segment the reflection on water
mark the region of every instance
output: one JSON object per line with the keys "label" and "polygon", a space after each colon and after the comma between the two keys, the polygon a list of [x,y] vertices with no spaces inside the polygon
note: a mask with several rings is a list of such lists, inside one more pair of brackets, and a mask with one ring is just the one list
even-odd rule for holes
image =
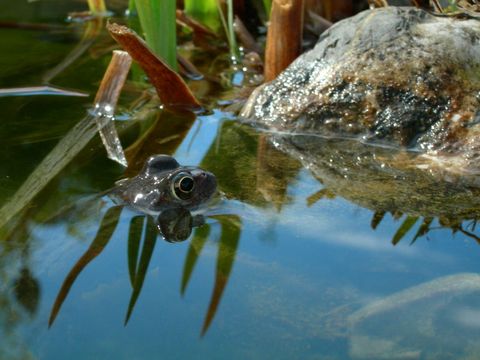
{"label": "reflection on water", "polygon": [[[137,120],[126,121],[120,126],[130,166],[126,171],[107,161],[96,140],[82,151],[1,231],[0,254],[0,359],[114,358],[123,359],[179,358],[380,359],[478,359],[480,329],[478,243],[478,180],[474,177],[447,174],[421,156],[349,140],[265,133],[231,119],[219,110],[198,117],[167,114],[148,103]],[[8,147],[0,149],[1,208],[67,131],[84,116],[90,100],[26,98],[0,101],[7,117],[0,130],[0,137]],[[174,155],[181,164],[196,164],[216,175],[222,198],[200,214],[174,207],[153,218],[113,204],[108,197],[98,196],[121,178],[135,176],[149,155],[161,153]],[[54,78],[56,86],[65,84],[92,94],[101,75],[102,60],[83,54],[80,63]],[[76,45],[69,43],[53,48],[40,74],[54,68]],[[8,86],[23,86],[25,78],[37,85],[39,73],[12,80],[5,67],[0,68],[0,76]],[[25,63],[12,61],[17,69],[28,69]],[[208,99],[215,86],[204,84]],[[14,33],[12,42],[27,36]],[[80,73],[79,69],[99,69]]]}
{"label": "reflection on water", "polygon": [[[237,208],[237,215],[212,215],[235,212],[228,200],[212,208],[206,225],[204,215],[193,216],[187,209],[172,209],[161,213],[156,221],[150,216],[132,216],[129,221],[127,261],[131,290],[130,300],[126,311],[125,324],[129,321],[142,289],[158,236],[157,225],[161,226],[164,239],[174,242],[190,238],[188,251],[185,256],[180,292],[184,294],[205,244],[210,241],[212,220],[220,225],[214,284],[201,332],[202,336],[208,330],[217,312],[232,270],[242,231],[242,216],[251,221],[255,207],[271,207],[279,213],[296,199],[288,194],[289,188],[297,184],[302,165],[312,172],[321,189],[303,200],[307,208],[313,208],[324,199],[332,200],[340,196],[370,211],[369,225],[374,231],[388,213],[398,220],[398,227],[391,235],[391,243],[396,246],[407,234],[412,233],[411,243],[442,227],[461,232],[477,240],[474,230],[478,208],[470,196],[477,191],[466,178],[447,180],[435,177],[415,167],[415,154],[403,154],[384,148],[376,148],[351,141],[258,134],[252,128],[232,122],[224,122],[218,136],[200,165],[217,173],[219,185],[226,198],[237,199],[253,206],[252,210]],[[357,308],[362,302],[331,308],[332,315],[341,318],[334,331],[346,335],[353,333],[351,355],[361,358],[377,358],[380,354],[395,353],[398,358],[407,358],[417,354],[416,350],[396,349],[397,344],[388,339],[376,340],[358,330],[367,321],[379,316],[382,320],[386,312],[410,312],[405,305],[419,307],[420,300],[429,299],[430,305],[439,296],[464,297],[480,290],[478,276],[467,274],[433,281],[371,304],[364,308]],[[72,268],[63,283],[52,310],[50,324],[54,321],[76,278],[89,262],[101,253],[112,237],[120,217],[121,207],[113,206],[107,210],[90,246]],[[376,354],[367,349],[373,345],[379,349]],[[297,221],[297,226],[306,226],[307,222]],[[191,237],[192,229],[199,226]],[[377,324],[374,329],[384,329]],[[254,222],[265,221],[257,218]]]}
{"label": "reflection on water", "polygon": [[[13,240],[23,238],[24,243],[34,243],[45,227],[84,224],[84,229],[76,233],[89,243],[81,256],[69,257],[47,295],[51,301],[35,316],[41,293],[42,272],[19,266],[11,283],[15,291],[10,300],[22,307],[28,316],[46,321],[44,315],[49,307],[51,331],[75,323],[71,306],[85,301],[76,289],[87,289],[102,277],[101,268],[108,273],[111,262],[126,269],[117,279],[123,284],[120,295],[124,303],[114,306],[118,311],[108,327],[115,328],[123,323],[134,328],[149,322],[143,315],[145,310],[157,313],[148,303],[152,293],[147,284],[156,277],[156,269],[161,266],[166,276],[173,271],[180,276],[155,285],[160,293],[176,287],[180,302],[170,321],[181,318],[182,301],[193,302],[202,321],[181,320],[194,332],[206,341],[221,342],[218,331],[224,329],[258,327],[271,334],[263,340],[274,344],[285,337],[285,357],[289,357],[296,346],[310,346],[311,350],[302,350],[306,355],[325,354],[335,358],[421,358],[425,352],[437,354],[445,350],[473,355],[478,351],[473,342],[478,323],[465,320],[467,314],[475,313],[480,282],[473,263],[464,268],[457,263],[451,268],[468,273],[452,275],[434,269],[445,262],[441,247],[447,233],[443,228],[476,236],[473,225],[478,215],[475,200],[467,197],[477,192],[471,181],[436,178],[411,166],[415,162],[409,156],[352,142],[281,137],[257,132],[248,126],[227,120],[221,124],[217,135],[199,165],[215,173],[224,199],[197,218],[188,211],[173,209],[156,219],[114,206],[108,199],[94,198],[63,209],[58,204],[65,195],[48,193],[41,195],[58,205],[51,205],[48,201],[24,214],[22,224],[9,233]],[[421,261],[414,249],[400,246],[408,234],[425,256],[429,256],[426,238],[433,238],[439,249],[433,250],[422,275],[412,279],[407,268]],[[157,224],[163,224],[163,232],[172,240],[188,240],[165,247],[159,246]],[[157,253],[173,254],[182,243],[186,245],[173,263],[164,257],[165,266],[156,259]],[[373,244],[366,230],[370,227],[382,235]],[[127,255],[118,259],[106,250],[112,247]],[[278,247],[284,248],[275,260],[267,253]],[[177,152],[183,163],[186,157],[181,141]],[[261,344],[250,349],[255,354],[264,354]],[[91,306],[76,305],[76,312],[83,313]],[[462,340],[453,334],[466,332],[465,327],[471,331]],[[73,230],[63,241],[70,242],[77,236]],[[399,247],[395,253],[387,246],[390,240]],[[453,321],[458,330],[447,331],[446,325]],[[159,316],[169,313],[163,301]],[[215,272],[210,279],[203,274],[207,270]],[[283,325],[274,331],[270,328],[278,323]],[[437,341],[447,335],[451,341]],[[372,261],[366,270],[363,261]],[[461,242],[455,242],[454,247],[461,248]],[[96,275],[87,275],[90,267]],[[356,256],[349,249],[360,251]],[[248,355],[239,351],[239,357]]]}
{"label": "reflection on water", "polygon": [[[193,223],[191,212],[185,209],[169,209],[159,214],[159,220],[155,221],[153,217],[148,215],[139,215],[131,217],[128,235],[128,254],[127,258],[130,282],[132,290],[125,318],[125,326],[129,320],[141,291],[149,266],[157,238],[159,235],[157,227],[168,228],[169,233],[163,231],[159,234],[167,241],[171,242],[184,241],[190,236],[193,226],[202,226],[194,234],[185,262],[182,279],[181,294],[185,292],[195,264],[210,233],[210,226],[204,223],[203,215],[195,215],[197,223]],[[220,226],[220,231],[214,287],[202,329],[202,335],[207,331],[214,317],[229,277],[234,262],[240,234],[241,224],[239,217],[234,215],[213,215],[211,219],[216,219]],[[107,209],[99,226],[95,237],[86,251],[75,263],[66,277],[59,291],[52,308],[49,320],[49,327],[52,326],[62,306],[77,278],[89,263],[101,254],[111,239],[120,219],[122,207],[117,205]],[[32,279],[28,279],[18,283],[24,284],[24,293],[32,290],[33,284],[24,282]],[[190,218],[190,222],[186,226],[185,217]],[[30,299],[35,304],[38,300],[38,294],[36,299]],[[26,270],[22,270],[24,276]],[[18,284],[16,289],[20,289]],[[19,301],[22,296],[18,296]]]}

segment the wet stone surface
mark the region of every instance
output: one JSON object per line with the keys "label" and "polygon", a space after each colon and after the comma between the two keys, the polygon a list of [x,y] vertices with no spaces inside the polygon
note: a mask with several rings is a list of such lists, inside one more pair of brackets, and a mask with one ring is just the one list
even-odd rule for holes
{"label": "wet stone surface", "polygon": [[314,49],[304,54],[299,58],[275,80],[256,90],[249,99],[242,112],[243,117],[259,125],[273,130],[331,136],[361,137],[365,141],[405,147],[427,153],[455,155],[460,154],[470,160],[477,157],[480,146],[477,134],[479,130],[480,80],[480,22],[473,19],[460,19],[448,17],[438,17],[422,10],[410,7],[388,7],[363,12],[353,17],[337,23],[322,35]]}

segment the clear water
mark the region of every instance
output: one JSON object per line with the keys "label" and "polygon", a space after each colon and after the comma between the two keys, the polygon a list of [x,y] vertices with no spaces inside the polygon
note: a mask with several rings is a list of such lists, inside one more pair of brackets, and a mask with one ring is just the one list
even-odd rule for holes
{"label": "clear water", "polygon": [[[433,220],[429,232],[412,243],[420,221],[394,246],[392,240],[407,216],[386,214],[374,231],[371,225],[374,212],[358,204],[363,202],[345,200],[349,193],[333,194],[299,159],[275,151],[248,126],[240,126],[231,115],[215,109],[211,115],[198,116],[182,140],[184,129],[172,120],[149,136],[137,159],[175,148],[174,155],[181,164],[200,165],[216,173],[224,198],[216,211],[227,215],[213,217],[186,242],[171,244],[157,238],[141,290],[127,325],[123,325],[132,293],[129,271],[129,227],[136,214],[125,208],[107,245],[77,276],[52,326],[48,327],[50,312],[65,278],[96,237],[105,213],[113,207],[107,198],[94,197],[124,176],[124,169],[107,159],[97,137],[16,217],[15,228],[2,231],[0,251],[0,358],[10,359],[192,359],[271,359],[479,359],[480,311],[479,248],[468,220],[461,227],[472,234],[451,231],[447,217]],[[108,60],[110,41],[103,35],[81,56],[49,83],[91,94],[89,98],[49,96],[0,97],[1,120],[0,129],[0,207],[4,205],[57,142],[86,114]],[[42,77],[63,60],[78,43],[81,33],[78,25],[72,25],[63,31],[0,28],[0,84],[2,88],[43,85]],[[81,9],[82,4],[73,2],[61,7],[55,2],[36,2],[17,5],[14,11],[4,0],[1,4],[4,20],[60,24],[67,11]],[[155,114],[144,122],[124,130],[121,141],[132,144],[145,126],[155,121]],[[128,104],[139,94],[126,92],[122,96],[120,113],[128,113]],[[179,140],[174,146],[158,140],[173,132]]]}

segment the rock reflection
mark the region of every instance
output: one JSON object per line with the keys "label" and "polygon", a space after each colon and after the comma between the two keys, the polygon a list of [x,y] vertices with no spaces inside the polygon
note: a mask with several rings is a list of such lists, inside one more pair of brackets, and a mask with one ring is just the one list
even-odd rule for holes
{"label": "rock reflection", "polygon": [[[257,206],[273,204],[279,209],[290,201],[287,195],[289,186],[295,182],[300,169],[307,168],[318,181],[321,188],[306,198],[306,204],[309,208],[322,199],[341,197],[372,212],[371,228],[375,230],[387,214],[401,222],[391,239],[393,246],[408,236],[412,243],[439,227],[448,228],[455,232],[460,232],[478,242],[480,238],[475,234],[476,222],[480,215],[480,190],[478,176],[466,174],[453,174],[421,154],[385,146],[366,144],[356,139],[337,139],[308,135],[293,135],[274,133],[256,133],[255,129],[233,123],[225,123],[220,133],[219,148],[210,150],[202,164],[216,174],[220,187],[228,197],[237,198]],[[224,168],[226,163],[230,168],[227,172]],[[231,143],[237,144],[232,148]]]}

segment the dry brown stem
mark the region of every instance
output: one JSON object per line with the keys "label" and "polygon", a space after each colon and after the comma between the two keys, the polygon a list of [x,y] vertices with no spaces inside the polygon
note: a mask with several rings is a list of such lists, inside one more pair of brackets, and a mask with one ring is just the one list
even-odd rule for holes
{"label": "dry brown stem", "polygon": [[132,57],[142,68],[146,73],[165,107],[174,110],[188,110],[193,111],[202,107],[190,90],[182,78],[150,50],[144,40],[139,37],[135,32],[127,27],[111,23],[106,26],[112,36]]}
{"label": "dry brown stem", "polygon": [[177,61],[179,66],[179,70],[182,75],[190,79],[197,80],[204,78],[204,75],[188,60],[180,55],[177,54]]}
{"label": "dry brown stem", "polygon": [[321,12],[314,11],[329,21],[334,22],[338,21],[344,18],[354,15],[354,0],[320,0],[321,6]]}
{"label": "dry brown stem", "polygon": [[306,14],[308,15],[308,24],[306,24],[306,28],[315,34],[319,35],[332,26],[332,22],[329,21],[323,17],[309,10]]}
{"label": "dry brown stem", "polygon": [[117,50],[113,52],[112,58],[101,82],[94,101],[94,110],[95,118],[102,141],[107,151],[108,157],[124,166],[128,166],[118,134],[113,121],[114,112],[122,89],[127,77],[131,65],[132,59],[127,52]]}
{"label": "dry brown stem", "polygon": [[433,5],[436,11],[440,13],[443,13],[443,11],[442,7],[439,2],[438,0],[432,0]]}
{"label": "dry brown stem", "polygon": [[411,4],[419,8],[430,9],[430,1],[428,0],[410,0]]}
{"label": "dry brown stem", "polygon": [[213,31],[201,24],[197,21],[186,15],[184,11],[176,9],[176,13],[177,23],[179,23],[188,27],[194,31],[196,33],[200,35],[209,35],[214,37],[218,37],[217,36]]}
{"label": "dry brown stem", "polygon": [[262,50],[244,24],[238,16],[235,16],[234,23],[234,30],[237,37],[240,42],[246,51],[247,52],[255,52],[261,55]]}
{"label": "dry brown stem", "polygon": [[122,88],[126,80],[131,65],[132,57],[126,52],[117,50],[113,51],[112,58],[99,86],[94,102],[94,106],[105,104],[107,104],[113,108],[115,108]]}
{"label": "dry brown stem", "polygon": [[389,6],[387,0],[368,0],[369,5],[371,6],[373,5],[375,7],[385,7]]}
{"label": "dry brown stem", "polygon": [[295,59],[301,54],[301,48],[303,24],[303,0],[273,0],[267,39],[265,55],[265,81],[271,81]]}

